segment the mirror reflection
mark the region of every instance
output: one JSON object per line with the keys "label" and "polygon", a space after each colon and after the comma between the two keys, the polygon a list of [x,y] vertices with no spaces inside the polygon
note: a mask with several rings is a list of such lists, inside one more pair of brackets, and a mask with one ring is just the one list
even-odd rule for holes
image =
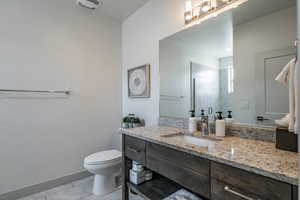
{"label": "mirror reflection", "polygon": [[224,117],[228,116],[228,111],[232,111],[235,122],[253,124],[274,125],[274,120],[283,118],[289,111],[289,98],[288,85],[281,84],[275,79],[289,61],[296,57],[296,49],[294,45],[297,35],[296,0],[250,0],[237,8],[219,15],[175,34],[160,41],[160,115],[166,117],[180,117],[186,118],[190,116],[189,111],[193,109],[198,117],[202,109],[208,115],[214,116],[216,112],[222,112]]}

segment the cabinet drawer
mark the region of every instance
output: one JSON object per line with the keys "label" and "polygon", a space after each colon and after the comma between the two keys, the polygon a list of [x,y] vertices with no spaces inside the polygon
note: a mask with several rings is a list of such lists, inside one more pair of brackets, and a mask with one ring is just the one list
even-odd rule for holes
{"label": "cabinet drawer", "polygon": [[143,165],[146,165],[146,156],[145,152],[146,146],[146,142],[142,140],[129,136],[125,136],[125,156]]}
{"label": "cabinet drawer", "polygon": [[294,185],[292,186],[293,194],[293,200],[298,200],[298,187]]}
{"label": "cabinet drawer", "polygon": [[[292,199],[292,188],[289,184],[281,182],[262,176],[258,175],[242,170],[225,165],[214,162],[211,162],[211,168],[212,186],[211,190],[212,200],[225,200],[229,199],[238,200],[243,200],[247,199],[233,193],[235,192],[250,197],[255,200],[257,199],[266,200],[288,200]],[[227,185],[229,190],[224,189]],[[222,197],[225,195],[227,199]]]}
{"label": "cabinet drawer", "polygon": [[153,157],[156,157],[161,159],[162,160],[166,160],[170,162],[175,164],[180,167],[190,169],[194,171],[204,175],[209,176],[209,170],[210,166],[209,165],[209,161],[206,159],[183,152],[160,145],[152,143],[147,143],[147,154]]}
{"label": "cabinet drawer", "polygon": [[151,143],[147,143],[147,167],[152,170],[170,179],[195,193],[207,198],[211,197],[210,196],[210,191],[209,168],[209,161],[183,152],[178,151],[158,145]]}
{"label": "cabinet drawer", "polygon": [[217,179],[212,178],[211,181],[211,199],[214,200],[251,200],[263,200],[263,198],[258,196],[258,195],[253,194],[235,187],[228,184],[226,184],[216,180]]}

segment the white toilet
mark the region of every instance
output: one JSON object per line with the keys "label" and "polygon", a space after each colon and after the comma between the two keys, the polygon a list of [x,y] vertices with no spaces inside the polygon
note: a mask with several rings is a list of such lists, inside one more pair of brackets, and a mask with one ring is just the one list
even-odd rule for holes
{"label": "white toilet", "polygon": [[94,179],[93,192],[96,195],[104,195],[112,192],[116,190],[120,187],[121,171],[121,152],[120,152],[116,150],[107,150],[109,151],[104,151],[100,152],[87,156],[84,160],[84,168],[95,175]]}

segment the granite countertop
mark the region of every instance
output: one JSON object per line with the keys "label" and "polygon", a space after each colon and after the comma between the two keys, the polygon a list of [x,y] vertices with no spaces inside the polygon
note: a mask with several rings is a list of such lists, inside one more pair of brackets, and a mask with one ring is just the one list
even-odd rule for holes
{"label": "granite countertop", "polygon": [[186,132],[186,130],[172,127],[156,126],[148,127],[129,129],[121,129],[121,133],[142,139],[151,142],[162,145],[208,159],[222,163],[264,176],[295,185],[298,185],[298,153],[290,152],[276,149],[274,143],[240,138],[238,137],[232,137],[218,138],[214,136],[208,136],[213,139],[217,139],[215,145],[208,147],[202,147],[185,142],[181,137],[170,137],[170,135]]}

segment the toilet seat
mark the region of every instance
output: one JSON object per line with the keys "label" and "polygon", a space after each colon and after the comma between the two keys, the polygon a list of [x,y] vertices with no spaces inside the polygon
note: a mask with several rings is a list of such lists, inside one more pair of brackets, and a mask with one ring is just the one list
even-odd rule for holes
{"label": "toilet seat", "polygon": [[121,152],[120,152],[116,150],[107,150],[109,151],[104,151],[93,154],[88,156],[84,159],[84,163],[87,165],[95,165],[110,164],[117,163],[121,161],[121,156],[122,156]]}

